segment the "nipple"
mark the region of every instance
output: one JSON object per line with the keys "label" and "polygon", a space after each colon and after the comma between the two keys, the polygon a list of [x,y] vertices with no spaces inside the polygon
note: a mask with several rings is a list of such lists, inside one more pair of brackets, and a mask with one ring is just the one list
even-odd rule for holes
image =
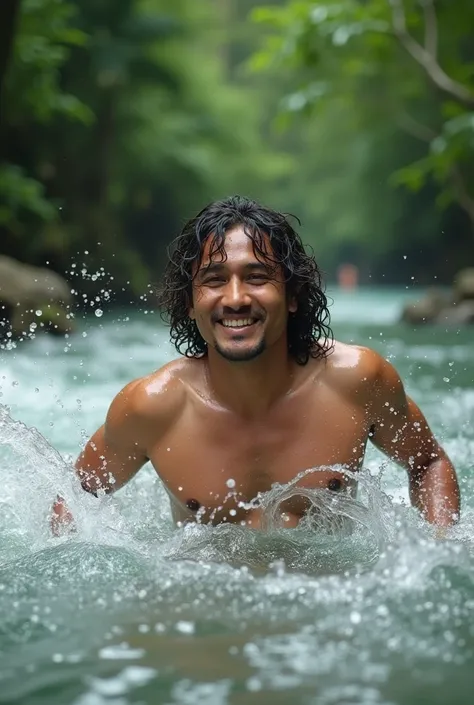
{"label": "nipple", "polygon": [[338,478],[331,478],[328,482],[327,486],[329,490],[333,491],[337,491],[341,489],[342,483],[340,479]]}
{"label": "nipple", "polygon": [[196,512],[200,509],[201,505],[199,501],[193,498],[191,498],[186,501],[186,505],[191,511]]}

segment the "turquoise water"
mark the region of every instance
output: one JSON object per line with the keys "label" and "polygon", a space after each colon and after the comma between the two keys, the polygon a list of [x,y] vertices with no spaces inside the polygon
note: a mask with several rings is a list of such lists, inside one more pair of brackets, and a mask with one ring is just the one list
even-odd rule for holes
{"label": "turquoise water", "polygon": [[[174,356],[157,314],[131,311],[79,320],[79,333],[64,341],[40,336],[33,343],[0,353],[0,401],[7,406],[0,411],[0,463],[2,470],[0,532],[0,702],[36,705],[222,704],[367,705],[471,704],[474,660],[474,502],[472,465],[474,458],[474,330],[410,329],[395,323],[406,291],[361,290],[355,294],[334,291],[333,322],[337,338],[372,346],[391,359],[453,459],[460,476],[463,499],[462,523],[440,542],[408,506],[405,474],[373,449],[369,450],[359,498],[351,506],[326,508],[327,523],[295,530],[258,533],[232,526],[173,528],[163,489],[148,466],[119,494],[98,500],[77,490],[70,467],[83,442],[101,422],[111,399],[128,380],[153,370]],[[76,536],[59,539],[50,537],[46,515],[57,491],[65,495],[79,524]],[[352,517],[352,532],[343,532],[333,520],[339,511]],[[268,493],[269,515],[291,486]]]}

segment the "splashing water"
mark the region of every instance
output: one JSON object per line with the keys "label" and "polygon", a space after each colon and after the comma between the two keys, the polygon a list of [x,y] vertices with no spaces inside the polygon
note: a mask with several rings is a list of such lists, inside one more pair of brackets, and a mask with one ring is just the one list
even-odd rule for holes
{"label": "splashing water", "polygon": [[[373,478],[366,472],[352,473],[338,466],[333,469],[350,478],[358,481],[360,495],[364,495],[365,502],[346,495],[337,495],[326,490],[300,488],[295,485],[308,474],[327,471],[328,468],[313,468],[300,473],[287,485],[275,484],[269,492],[259,494],[257,501],[262,513],[262,530],[253,530],[236,525],[223,524],[217,527],[189,525],[179,532],[167,543],[164,555],[169,558],[229,562],[235,565],[244,565],[261,570],[273,564],[289,569],[312,574],[344,571],[355,567],[368,567],[375,562],[389,539],[390,533],[387,518],[393,511],[391,504],[380,489],[378,478]],[[297,529],[286,530],[279,508],[281,504],[294,495],[300,495],[309,500],[310,508]]]}
{"label": "splashing water", "polygon": [[[164,490],[149,466],[115,496],[94,498],[79,489],[67,451],[76,451],[83,437],[74,426],[79,415],[89,415],[88,432],[103,419],[104,403],[131,373],[114,344],[115,327],[102,322],[76,344],[75,362],[51,342],[38,341],[34,350],[18,354],[13,372],[23,383],[20,406],[16,387],[2,388],[12,411],[0,406],[0,464],[2,471],[0,530],[0,703],[99,705],[128,705],[132,703],[207,704],[298,703],[316,705],[414,705],[419,702],[459,705],[470,702],[474,654],[474,525],[470,499],[469,452],[473,448],[469,426],[460,431],[459,409],[473,410],[470,391],[451,391],[445,402],[457,394],[457,406],[448,407],[455,430],[447,436],[448,450],[460,466],[465,502],[462,522],[442,541],[399,499],[403,495],[390,467],[380,473],[380,459],[368,458],[367,469],[357,476],[357,497],[295,487],[300,476],[286,485],[277,485],[258,499],[265,515],[261,532],[234,525],[173,527]],[[81,359],[87,355],[91,381],[73,395],[61,393],[62,407],[45,392],[30,395],[24,380],[47,378],[44,350],[60,357],[54,369],[65,390]],[[48,517],[55,494],[62,493],[76,518],[77,532],[57,539],[50,535]],[[295,493],[304,494],[312,508],[297,529],[284,529],[278,507]],[[137,324],[131,330],[127,353],[146,363],[151,327]],[[430,408],[434,387],[426,387],[425,403],[437,426],[438,395]],[[45,420],[54,408],[54,446],[44,438]],[[80,411],[71,412],[71,397],[81,396]],[[110,351],[107,367],[98,363],[105,349]],[[11,417],[27,419],[30,426]],[[70,439],[77,433],[77,447]]]}
{"label": "splashing water", "polygon": [[[413,630],[405,600],[426,617],[434,609],[437,585],[448,586],[456,572],[466,581],[466,555],[460,545],[438,544],[419,529],[410,514],[394,507],[380,488],[380,478],[360,473],[358,498],[295,486],[302,476],[319,469],[307,470],[286,485],[276,485],[258,499],[263,511],[263,530],[257,531],[234,525],[206,526],[195,524],[174,531],[166,518],[163,525],[146,527],[108,498],[95,500],[79,490],[70,466],[39,432],[11,419],[4,407],[0,408],[0,447],[9,449],[10,482],[2,504],[18,511],[3,514],[0,577],[0,640],[7,669],[1,677],[9,697],[21,695],[16,676],[27,668],[33,677],[63,663],[77,670],[91,667],[88,652],[101,654],[94,692],[107,689],[102,670],[123,660],[143,662],[135,677],[155,682],[158,674],[149,665],[154,648],[179,660],[181,638],[226,638],[231,647],[236,642],[235,660],[248,672],[247,691],[304,688],[317,673],[323,680],[342,658],[353,663],[341,673],[342,682],[360,680],[355,692],[366,697],[375,673],[382,683],[388,682],[391,669],[373,659],[380,647],[380,627],[390,631],[389,645],[382,644],[394,663],[422,637],[435,656],[442,654],[426,626]],[[47,524],[47,505],[59,490],[75,513],[78,530],[73,536],[51,539]],[[282,502],[300,492],[311,502],[311,509],[298,529],[282,529],[278,508]],[[474,613],[474,598],[462,601],[459,595],[444,604],[444,614],[457,614],[458,631]],[[452,653],[464,663],[466,652],[459,648],[456,631],[451,631]],[[369,664],[372,675],[361,678],[360,668]],[[128,692],[134,689],[128,681],[115,687]],[[162,504],[165,497],[159,492],[153,499]],[[261,637],[248,641],[255,628]],[[342,691],[336,688],[333,698],[342,697]]]}

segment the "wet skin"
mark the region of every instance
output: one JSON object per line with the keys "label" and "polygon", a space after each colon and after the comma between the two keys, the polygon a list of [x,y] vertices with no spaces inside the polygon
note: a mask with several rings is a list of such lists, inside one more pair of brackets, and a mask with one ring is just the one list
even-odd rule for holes
{"label": "wet skin", "polygon": [[[252,501],[260,493],[268,491],[274,483],[286,484],[304,469],[341,465],[355,471],[361,466],[370,427],[370,418],[344,390],[330,384],[331,375],[344,365],[356,365],[358,350],[337,344],[329,362],[312,361],[300,371],[301,377],[295,389],[280,399],[260,418],[244,418],[212,400],[206,381],[206,361],[182,361],[171,363],[166,369],[139,383],[141,388],[129,391],[134,395],[144,392],[149,406],[147,422],[150,426],[146,456],[151,462],[168,491],[175,520],[181,522],[198,517],[202,523],[245,522],[250,526],[259,527],[260,509],[247,510],[240,504]],[[301,487],[343,491],[348,487],[348,479],[341,473],[328,468],[305,476],[297,483]],[[165,432],[154,437],[152,426],[160,427],[159,411],[154,425],[153,403],[160,405],[162,395],[175,397],[177,407]],[[295,527],[307,508],[307,500],[295,495],[281,506],[287,527]],[[103,448],[103,431],[99,431],[99,437],[93,440],[99,449]]]}
{"label": "wet skin", "polygon": [[[245,506],[277,483],[286,484],[307,468],[319,468],[298,481],[300,487],[336,492],[352,491],[355,485],[340,471],[341,467],[356,472],[361,466],[369,436],[376,446],[408,471],[411,500],[429,521],[448,526],[459,508],[459,495],[455,471],[415,403],[407,397],[395,368],[369,348],[335,343],[324,357],[310,358],[306,365],[299,365],[289,355],[286,335],[288,319],[298,307],[288,294],[280,271],[271,270],[258,258],[242,226],[226,233],[225,257],[210,254],[210,240],[205,244],[201,263],[195,267],[192,304],[189,311],[209,349],[202,359],[179,358],[148,376],[131,382],[112,402],[104,425],[94,434],[76,463],[79,478],[86,491],[114,491],[124,485],[149,459],[168,492],[174,521],[233,522],[259,528],[262,514],[258,506]],[[294,495],[280,506],[285,527],[295,527],[308,508],[306,499]],[[60,520],[68,512],[59,501],[53,511]]]}
{"label": "wet skin", "polygon": [[[218,523],[224,521],[247,522],[252,526],[258,525],[260,517],[259,509],[247,510],[241,506],[270,489],[273,483],[287,484],[303,469],[341,464],[355,471],[360,467],[369,430],[368,421],[361,412],[327,388],[318,370],[322,367],[312,362],[309,367],[297,388],[280,400],[261,418],[242,418],[229,410],[207,401],[209,394],[205,386],[188,388],[188,394],[181,422],[170,428],[163,441],[150,448],[150,460],[159,473],[172,499],[173,514],[181,522],[189,517],[189,510],[198,511],[200,520]],[[337,480],[346,488],[347,482],[343,475],[330,469],[311,474],[300,480],[299,486],[310,488],[331,488],[336,491]],[[305,498],[294,496],[280,507],[286,515],[286,526],[295,526],[307,507]],[[341,425],[341,417],[350,420]]]}

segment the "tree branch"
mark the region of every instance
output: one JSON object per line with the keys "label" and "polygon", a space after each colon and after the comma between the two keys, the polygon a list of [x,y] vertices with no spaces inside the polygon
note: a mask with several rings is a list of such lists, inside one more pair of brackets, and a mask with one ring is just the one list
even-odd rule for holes
{"label": "tree branch", "polygon": [[[461,170],[458,165],[453,165],[450,170],[449,177],[458,203],[468,216],[471,223],[471,227],[474,232],[474,198],[470,196]],[[436,132],[429,127],[419,122],[407,113],[403,112],[397,120],[399,127],[412,136],[426,143],[430,143],[438,136]]]}
{"label": "tree branch", "polygon": [[407,133],[423,142],[430,143],[439,135],[431,128],[421,123],[404,111],[397,119],[398,126]]}
{"label": "tree branch", "polygon": [[437,47],[437,22],[433,4],[433,0],[423,0],[426,27],[425,28],[425,46],[420,45],[407,30],[405,12],[403,0],[388,0],[392,10],[392,19],[395,36],[406,50],[425,71],[432,82],[440,89],[456,98],[463,104],[474,105],[474,93],[465,86],[449,77],[440,66],[432,49]]}
{"label": "tree branch", "polygon": [[418,0],[423,10],[425,25],[425,35],[424,46],[426,51],[433,56],[433,59],[437,60],[438,48],[438,25],[435,7],[434,4],[434,0]]}

